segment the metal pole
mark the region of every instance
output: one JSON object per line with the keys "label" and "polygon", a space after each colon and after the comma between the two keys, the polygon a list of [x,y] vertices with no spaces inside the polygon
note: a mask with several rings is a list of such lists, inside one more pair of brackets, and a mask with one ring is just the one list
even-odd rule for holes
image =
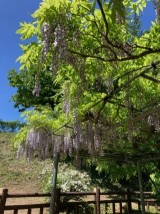
{"label": "metal pole", "polygon": [[143,189],[142,174],[140,162],[138,159],[137,164],[138,175],[139,187],[140,192],[141,206],[142,214],[145,214],[145,207],[144,198]]}
{"label": "metal pole", "polygon": [[56,188],[57,178],[58,168],[59,154],[57,151],[54,155],[54,159],[53,170],[53,175],[52,186],[51,195],[50,210],[50,214],[56,214],[54,213],[55,211],[55,198]]}

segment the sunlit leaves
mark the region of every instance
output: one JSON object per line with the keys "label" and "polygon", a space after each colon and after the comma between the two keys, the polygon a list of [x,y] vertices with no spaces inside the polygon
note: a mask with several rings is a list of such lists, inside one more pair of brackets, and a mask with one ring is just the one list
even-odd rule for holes
{"label": "sunlit leaves", "polygon": [[108,9],[112,8],[111,13],[111,18],[114,24],[117,18],[117,13],[124,21],[125,15],[125,9],[123,3],[123,1],[121,0],[115,1],[117,0],[111,0],[109,3],[108,7],[110,8]]}
{"label": "sunlit leaves", "polygon": [[30,38],[36,34],[36,30],[37,31],[35,26],[33,26],[37,23],[31,23],[33,24],[24,22],[22,23],[21,21],[20,25],[20,29],[16,31],[17,34],[21,34],[21,39],[24,40]]}
{"label": "sunlit leaves", "polygon": [[17,148],[21,145],[23,145],[25,142],[28,130],[28,128],[29,127],[25,126],[19,130],[17,134],[16,134],[12,140],[14,147]]}
{"label": "sunlit leaves", "polygon": [[[38,128],[37,129],[44,127],[49,129],[52,125],[53,119],[53,113],[51,109],[49,108],[41,108],[41,109],[33,111],[27,111],[23,113],[23,116],[27,119],[28,123],[28,126],[31,127],[36,128],[34,129]],[[43,124],[42,122],[43,120]]]}
{"label": "sunlit leaves", "polygon": [[26,68],[27,70],[31,68],[29,67],[34,63],[38,64],[36,63],[38,63],[38,59],[40,50],[40,45],[36,44],[38,43],[33,42],[31,43],[30,43],[26,45],[20,45],[20,46],[23,51],[23,55],[22,55],[19,57],[18,57],[17,61],[19,61],[21,65],[20,69],[22,69],[22,70]]}
{"label": "sunlit leaves", "polygon": [[137,1],[124,0],[123,3],[126,7],[127,5],[127,7],[130,11],[131,12],[133,13],[134,12],[138,14],[144,10],[147,4],[147,1],[145,0],[135,0]]}

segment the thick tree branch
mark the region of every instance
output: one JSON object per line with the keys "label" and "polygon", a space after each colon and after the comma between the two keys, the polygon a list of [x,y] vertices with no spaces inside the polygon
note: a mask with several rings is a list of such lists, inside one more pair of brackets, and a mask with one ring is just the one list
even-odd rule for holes
{"label": "thick tree branch", "polygon": [[[90,107],[91,108],[93,108],[94,107],[102,102],[102,105],[98,112],[96,120],[97,122],[99,118],[102,110],[103,110],[107,102],[111,102],[109,101],[117,94],[121,91],[125,89],[133,82],[138,78],[144,75],[145,73],[149,72],[152,68],[152,66],[149,66],[149,67],[138,74],[136,75],[132,78],[120,86],[115,90],[111,91],[111,93],[107,95],[103,98]],[[160,64],[160,61],[159,61],[155,63],[156,65]]]}
{"label": "thick tree branch", "polygon": [[106,18],[105,12],[104,12],[102,4],[100,0],[97,0],[97,2],[99,6],[102,16],[106,29],[106,32],[104,36],[101,32],[101,36],[102,34],[107,43],[113,47],[114,47],[123,51],[128,55],[130,54],[122,47],[124,46],[120,44],[120,45],[113,44],[109,39],[108,37],[109,31],[109,27],[108,22]]}
{"label": "thick tree branch", "polygon": [[160,53],[160,48],[158,49],[152,49],[144,51],[136,55],[131,55],[124,57],[117,57],[119,56],[112,58],[104,58],[100,56],[89,54],[84,53],[80,52],[78,52],[74,50],[69,49],[69,53],[70,52],[74,54],[76,54],[84,58],[90,58],[97,59],[107,62],[111,62],[126,61],[135,60],[145,56],[148,55],[156,53]]}
{"label": "thick tree branch", "polygon": [[105,35],[107,38],[107,36],[109,32],[109,27],[108,22],[106,18],[106,15],[105,15],[101,1],[102,0],[97,0],[97,2],[99,6],[102,16],[103,20],[105,24],[106,29],[106,33]]}
{"label": "thick tree branch", "polygon": [[160,81],[152,77],[145,74],[144,74],[140,76],[142,76],[142,77],[154,82],[158,84],[160,83]]}

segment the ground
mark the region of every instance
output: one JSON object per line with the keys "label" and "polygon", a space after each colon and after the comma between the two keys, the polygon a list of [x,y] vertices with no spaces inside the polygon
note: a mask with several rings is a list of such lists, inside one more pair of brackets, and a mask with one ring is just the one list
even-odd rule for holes
{"label": "ground", "polygon": [[[42,172],[46,165],[47,165],[47,161],[41,161],[35,160],[32,162],[28,163],[24,157],[20,159],[17,159],[16,155],[17,151],[17,149],[13,147],[13,144],[11,143],[11,139],[13,135],[14,134],[10,134],[0,133],[0,192],[4,189],[8,189],[9,194],[10,193],[30,193],[43,192],[42,179]],[[20,203],[25,204],[33,202],[33,198],[29,199],[24,198],[17,202]],[[14,199],[8,199],[7,203],[10,204],[15,204],[17,201]],[[36,198],[34,198],[34,203],[37,202],[41,202],[42,200],[43,199],[39,200]],[[22,214],[24,214],[27,212],[25,211],[21,212],[18,213]],[[9,212],[5,212],[5,214],[9,214]],[[36,214],[36,210],[34,213]]]}
{"label": "ground", "polygon": [[24,192],[28,192],[30,191],[35,192],[40,191],[42,190],[41,181],[41,175],[42,171],[45,166],[46,162],[44,161],[40,161],[36,160],[32,162],[28,163],[24,157],[20,159],[17,159],[16,155],[17,149],[13,147],[13,145],[11,141],[12,134],[2,134],[1,132],[0,137],[0,170],[0,188],[5,188],[9,189],[9,191],[13,192],[17,191]]}

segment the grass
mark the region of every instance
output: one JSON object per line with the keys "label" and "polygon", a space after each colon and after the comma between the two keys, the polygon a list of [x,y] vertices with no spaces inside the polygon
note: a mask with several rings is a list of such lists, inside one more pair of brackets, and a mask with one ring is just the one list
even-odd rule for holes
{"label": "grass", "polygon": [[25,157],[18,159],[16,157],[16,150],[11,143],[11,139],[13,135],[14,134],[8,133],[0,133],[0,180],[1,180],[0,184],[0,188],[6,188],[12,191],[14,191],[19,192],[17,191],[26,192],[30,192],[30,191],[34,192],[38,191],[42,191],[42,187],[41,182],[42,184],[42,178],[41,173],[43,169],[47,163],[46,161],[38,161],[36,160],[30,163],[26,161]]}

